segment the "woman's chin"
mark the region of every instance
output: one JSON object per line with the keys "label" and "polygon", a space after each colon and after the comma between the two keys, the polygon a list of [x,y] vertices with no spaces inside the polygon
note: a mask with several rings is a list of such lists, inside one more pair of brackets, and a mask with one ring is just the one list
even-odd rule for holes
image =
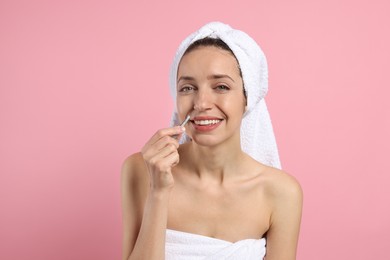
{"label": "woman's chin", "polygon": [[191,137],[192,141],[193,142],[200,146],[211,147],[221,144],[222,140],[217,136],[205,135],[198,135]]}

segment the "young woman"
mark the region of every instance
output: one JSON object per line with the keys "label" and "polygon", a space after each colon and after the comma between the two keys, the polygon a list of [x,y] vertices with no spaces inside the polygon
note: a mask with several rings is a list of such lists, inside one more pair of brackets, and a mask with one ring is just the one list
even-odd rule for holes
{"label": "young woman", "polygon": [[123,259],[248,259],[295,260],[302,209],[302,191],[296,180],[281,170],[271,125],[264,101],[267,90],[267,68],[265,58],[260,48],[249,36],[224,24],[216,22],[206,25],[182,42],[172,66],[171,87],[176,103],[173,121],[177,125],[189,115],[191,120],[185,127],[175,126],[159,130],[152,136],[139,153],[130,156],[124,163],[122,173],[122,196],[124,236],[123,241]]}

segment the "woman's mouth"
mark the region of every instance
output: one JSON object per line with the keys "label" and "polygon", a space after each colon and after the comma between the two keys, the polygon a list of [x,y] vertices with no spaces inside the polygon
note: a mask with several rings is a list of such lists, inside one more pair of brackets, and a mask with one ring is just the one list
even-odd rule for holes
{"label": "woman's mouth", "polygon": [[207,132],[211,131],[215,129],[220,125],[223,120],[223,119],[214,118],[200,117],[196,117],[191,121],[193,125],[194,129],[200,132]]}
{"label": "woman's mouth", "polygon": [[223,120],[218,120],[215,119],[211,120],[193,120],[193,121],[196,125],[203,126],[213,125],[218,123],[222,121]]}

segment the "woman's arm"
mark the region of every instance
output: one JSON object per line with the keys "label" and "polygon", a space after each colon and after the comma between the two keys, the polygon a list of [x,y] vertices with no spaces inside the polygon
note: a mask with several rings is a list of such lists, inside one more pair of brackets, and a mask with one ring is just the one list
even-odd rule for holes
{"label": "woman's arm", "polygon": [[159,130],[144,147],[141,153],[130,156],[123,165],[122,172],[122,203],[123,225],[123,260],[144,259],[164,259],[165,255],[165,236],[168,212],[168,206],[171,189],[173,186],[173,178],[171,172],[171,168],[178,163],[178,155],[177,151],[178,145],[177,141],[170,136],[180,134],[184,131],[178,127]]}
{"label": "woman's arm", "polygon": [[[135,169],[132,166],[137,159],[130,157],[125,163],[122,172],[122,204],[123,226],[123,249],[122,260],[137,259],[164,259],[164,253],[165,235],[169,194],[160,194],[148,191],[141,187],[142,185],[148,188],[148,184],[142,184],[143,181],[137,181],[134,175],[138,175],[132,171]],[[140,157],[139,154],[134,157]]]}
{"label": "woman's arm", "polygon": [[122,167],[121,180],[122,211],[123,240],[122,251],[122,259],[127,260],[129,257],[134,247],[142,221],[143,206],[145,199],[146,188],[145,187],[147,182],[144,180],[147,175],[142,173],[145,172],[145,167],[142,161],[142,157],[139,153],[133,155],[126,159]]}
{"label": "woman's arm", "polygon": [[271,195],[273,207],[272,211],[270,227],[267,233],[267,253],[265,259],[268,260],[295,260],[298,241],[301,217],[303,198],[302,190],[298,182],[290,176],[284,173],[277,173],[273,181]]}

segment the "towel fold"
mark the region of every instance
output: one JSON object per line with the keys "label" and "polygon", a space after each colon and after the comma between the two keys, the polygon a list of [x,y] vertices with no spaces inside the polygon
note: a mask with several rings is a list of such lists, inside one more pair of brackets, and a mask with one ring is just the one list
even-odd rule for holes
{"label": "towel fold", "polygon": [[234,243],[201,235],[167,229],[166,233],[165,258],[167,260],[222,260],[227,259],[231,260],[235,259],[246,260],[258,260],[264,258],[266,251],[266,242],[265,238],[259,239],[245,239]]}
{"label": "towel fold", "polygon": [[[277,168],[281,168],[278,151],[270,118],[264,98],[268,90],[268,71],[266,58],[263,52],[256,42],[248,35],[242,31],[231,28],[230,26],[219,22],[212,22],[204,26],[189,36],[182,42],[177,51],[171,68],[170,79],[170,87],[172,96],[176,101],[176,86],[178,66],[182,57],[186,50],[193,42],[207,37],[220,39],[227,44],[234,54],[238,62],[241,69],[244,85],[247,96],[247,109],[242,120],[241,127],[241,144],[243,151],[259,162]],[[172,116],[171,125],[178,125],[179,121],[176,109]],[[180,142],[182,143],[190,140],[189,138],[184,135]]]}

